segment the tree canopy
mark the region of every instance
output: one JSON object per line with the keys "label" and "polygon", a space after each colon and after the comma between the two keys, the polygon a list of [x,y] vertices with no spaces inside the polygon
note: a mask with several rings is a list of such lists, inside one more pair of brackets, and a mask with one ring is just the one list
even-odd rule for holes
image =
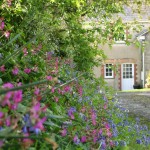
{"label": "tree canopy", "polygon": [[[76,64],[76,69],[84,71],[90,70],[94,65],[98,65],[104,57],[103,51],[98,50],[98,44],[103,44],[107,42],[112,45],[112,36],[118,36],[117,32],[118,33],[123,31],[121,30],[126,27],[119,18],[114,21],[113,14],[122,13],[124,12],[123,6],[126,5],[133,8],[136,11],[140,11],[140,7],[143,5],[148,5],[150,1],[145,1],[145,3],[136,0],[131,2],[132,1],[120,0],[78,0],[49,0],[41,1],[43,0],[35,1],[37,0],[27,1],[21,0],[13,1],[9,1],[5,0],[1,2],[1,6],[0,10],[1,14],[1,20],[5,22],[5,28],[6,32],[1,31],[1,47],[0,51],[4,57],[9,56],[17,47],[17,49],[25,45],[23,44],[31,43],[31,39],[35,45],[38,43],[42,43],[43,49],[48,49],[53,52],[57,55],[61,55],[63,57],[70,57]],[[8,47],[6,43],[9,39],[12,48]],[[6,39],[4,35],[8,33],[7,32],[11,35]],[[90,28],[86,28],[84,24],[90,24]],[[98,56],[99,55],[101,59],[97,60],[94,56]],[[118,27],[122,26],[122,28]],[[11,60],[14,61],[15,59]]]}

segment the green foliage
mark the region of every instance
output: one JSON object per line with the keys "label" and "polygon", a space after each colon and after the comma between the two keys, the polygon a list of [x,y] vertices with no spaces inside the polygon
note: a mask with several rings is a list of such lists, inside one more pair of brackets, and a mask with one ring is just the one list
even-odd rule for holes
{"label": "green foliage", "polygon": [[148,88],[150,88],[150,71],[147,76],[146,81],[145,87]]}

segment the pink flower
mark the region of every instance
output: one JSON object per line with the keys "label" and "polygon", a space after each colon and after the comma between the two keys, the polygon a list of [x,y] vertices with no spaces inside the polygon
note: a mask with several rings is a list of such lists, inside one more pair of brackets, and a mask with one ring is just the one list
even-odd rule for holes
{"label": "pink flower", "polygon": [[108,131],[110,129],[110,125],[107,123],[105,123],[105,127]]}
{"label": "pink flower", "polygon": [[97,142],[97,138],[96,135],[93,139],[93,142],[96,143]]}
{"label": "pink flower", "polygon": [[112,134],[108,129],[106,134],[108,137],[112,137]]}
{"label": "pink flower", "polygon": [[19,70],[16,66],[12,71],[13,76],[14,75],[17,75],[19,71]]}
{"label": "pink flower", "polygon": [[70,86],[65,86],[64,89],[65,92],[69,92],[70,90]]}
{"label": "pink flower", "polygon": [[73,114],[70,116],[72,120],[73,119],[75,118]]}
{"label": "pink flower", "polygon": [[0,112],[0,118],[2,118],[4,114],[3,112]]}
{"label": "pink flower", "polygon": [[80,140],[77,135],[75,135],[73,140],[74,142],[74,143],[78,145],[80,142]]}
{"label": "pink flower", "polygon": [[101,135],[103,131],[102,130],[101,128],[99,131],[100,136]]}
{"label": "pink flower", "polygon": [[31,72],[31,69],[27,68],[25,68],[24,71],[27,75],[28,74]]}
{"label": "pink flower", "polygon": [[0,149],[4,144],[4,143],[1,139],[0,142]]}
{"label": "pink flower", "polygon": [[40,103],[38,102],[33,106],[33,110],[36,112],[40,111]]}
{"label": "pink flower", "polygon": [[107,104],[104,104],[104,109],[107,109]]}
{"label": "pink flower", "polygon": [[14,92],[13,101],[16,103],[18,103],[22,101],[22,90],[19,90]]}
{"label": "pink flower", "polygon": [[13,88],[14,87],[13,84],[8,82],[8,83],[3,84],[3,88]]}
{"label": "pink flower", "polygon": [[4,96],[4,99],[2,103],[2,106],[8,105],[10,108],[11,104],[9,99],[11,98],[12,94],[12,92],[9,92],[5,94],[7,95]]}
{"label": "pink flower", "polygon": [[23,50],[24,56],[27,56],[28,52],[27,53],[27,48],[24,48]]}
{"label": "pink flower", "polygon": [[58,100],[58,97],[54,97],[56,103],[57,101],[58,103],[59,98]]}
{"label": "pink flower", "polygon": [[47,106],[45,106],[41,108],[42,112],[46,112],[47,108]]}
{"label": "pink flower", "polygon": [[82,136],[81,139],[82,144],[83,143],[86,142],[86,136]]}
{"label": "pink flower", "polygon": [[6,126],[10,126],[11,125],[10,118],[11,117],[7,117],[6,120]]}
{"label": "pink flower", "polygon": [[9,8],[12,4],[12,0],[7,0],[7,4]]}
{"label": "pink flower", "polygon": [[79,95],[82,97],[83,91],[81,85],[78,90]]}
{"label": "pink flower", "polygon": [[34,94],[37,95],[40,93],[40,89],[36,87],[35,86]]}
{"label": "pink flower", "polygon": [[0,24],[0,30],[3,30],[5,25],[6,24],[2,21]]}
{"label": "pink flower", "polygon": [[86,110],[86,108],[84,107],[82,107],[81,112],[83,112],[83,114]]}
{"label": "pink flower", "polygon": [[7,39],[8,37],[9,39],[10,33],[9,31],[5,31],[4,34],[4,35]]}
{"label": "pink flower", "polygon": [[10,109],[15,110],[17,110],[18,106],[18,103],[15,103],[11,105]]}
{"label": "pink flower", "polygon": [[53,94],[55,92],[55,88],[52,88],[51,91]]}
{"label": "pink flower", "polygon": [[52,76],[47,76],[46,79],[50,81],[52,80]]}
{"label": "pink flower", "polygon": [[20,82],[16,85],[21,86],[23,84]]}
{"label": "pink flower", "polygon": [[91,118],[92,120],[92,124],[95,125],[96,125],[96,114],[93,110]]}
{"label": "pink flower", "polygon": [[66,136],[67,134],[67,130],[65,129],[64,128],[61,132],[62,137],[63,136]]}
{"label": "pink flower", "polygon": [[95,129],[92,131],[93,132],[91,133],[95,135],[97,132],[97,130]]}
{"label": "pink flower", "polygon": [[43,118],[39,120],[35,126],[35,128],[37,128],[41,130],[44,130],[44,128],[43,124],[46,120],[48,118],[44,117]]}
{"label": "pink flower", "polygon": [[[33,140],[32,140],[29,138],[24,138],[22,141],[24,145],[30,145],[34,143]],[[25,133],[24,136],[27,137],[30,135],[27,133]]]}
{"label": "pink flower", "polygon": [[5,72],[5,65],[1,65],[3,66],[0,66],[0,72]]}
{"label": "pink flower", "polygon": [[111,139],[110,142],[109,142],[111,147],[115,146],[114,145],[114,143]]}
{"label": "pink flower", "polygon": [[39,71],[38,70],[38,67],[36,66],[35,66],[31,69],[35,72]]}

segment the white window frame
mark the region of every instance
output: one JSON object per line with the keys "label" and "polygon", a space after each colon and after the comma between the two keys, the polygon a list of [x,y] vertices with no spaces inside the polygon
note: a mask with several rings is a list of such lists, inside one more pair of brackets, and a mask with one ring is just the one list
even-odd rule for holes
{"label": "white window frame", "polygon": [[108,65],[112,65],[113,67],[113,64],[111,63],[107,63],[106,65],[105,63],[104,70],[104,76],[106,79],[113,78],[114,78],[114,72],[112,68],[111,67],[111,71],[112,75],[110,76],[106,76],[106,73],[110,73],[111,72],[106,72],[107,67],[109,69],[107,66]]}

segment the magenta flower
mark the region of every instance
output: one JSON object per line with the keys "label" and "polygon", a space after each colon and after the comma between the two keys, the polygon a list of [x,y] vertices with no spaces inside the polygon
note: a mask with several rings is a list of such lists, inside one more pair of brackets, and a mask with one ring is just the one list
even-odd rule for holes
{"label": "magenta flower", "polygon": [[69,87],[71,86],[65,86],[64,89],[65,92],[69,92],[71,88]]}
{"label": "magenta flower", "polygon": [[14,75],[17,75],[19,71],[19,70],[16,66],[12,71],[13,76]]}
{"label": "magenta flower", "polygon": [[48,118],[44,117],[41,119],[39,119],[39,120],[35,126],[33,127],[40,129],[40,130],[44,130],[44,128],[43,124],[46,120]]}
{"label": "magenta flower", "polygon": [[4,113],[2,112],[0,112],[0,117],[1,119],[4,115]]}
{"label": "magenta flower", "polygon": [[8,83],[3,84],[3,88],[13,88],[15,86],[13,84],[8,82]]}
{"label": "magenta flower", "polygon": [[76,112],[76,109],[74,107],[70,107],[70,109],[68,111],[68,116],[72,119],[74,119],[74,114],[72,113]]}
{"label": "magenta flower", "polygon": [[80,140],[77,135],[75,135],[73,140],[76,145],[78,145],[80,142]]}
{"label": "magenta flower", "polygon": [[83,91],[81,85],[78,90],[79,95],[82,97]]}
{"label": "magenta flower", "polygon": [[40,103],[38,101],[33,107],[33,108],[37,113],[40,109]]}
{"label": "magenta flower", "polygon": [[105,123],[105,127],[108,131],[110,129],[110,125],[107,123]]}
{"label": "magenta flower", "polygon": [[11,98],[12,94],[12,92],[10,92],[6,93],[6,95],[4,97],[2,104],[2,106],[8,105],[10,108],[11,104],[9,99]]}
{"label": "magenta flower", "polygon": [[0,24],[0,30],[3,30],[5,25],[6,24],[2,21]]}
{"label": "magenta flower", "polygon": [[18,103],[13,103],[15,104],[12,104],[10,108],[13,110],[17,110],[18,106]]}
{"label": "magenta flower", "polygon": [[101,135],[103,131],[102,130],[101,128],[99,131],[99,135]]}
{"label": "magenta flower", "polygon": [[4,34],[4,36],[8,39],[10,35],[10,32],[9,31],[5,31]]}
{"label": "magenta flower", "polygon": [[82,136],[81,139],[82,144],[83,143],[86,142],[86,136]]}
{"label": "magenta flower", "polygon": [[19,90],[14,92],[13,101],[16,103],[18,103],[22,101],[22,90]]}
{"label": "magenta flower", "polygon": [[24,71],[27,75],[28,74],[31,72],[31,69],[27,68],[25,68]]}
{"label": "magenta flower", "polygon": [[93,126],[94,125],[96,125],[96,113],[93,111],[91,117]]}
{"label": "magenta flower", "polygon": [[32,117],[34,118],[38,118],[39,116],[39,112],[41,111],[40,104],[38,101],[31,109]]}
{"label": "magenta flower", "polygon": [[10,99],[13,93],[14,92],[7,92],[4,98],[5,99]]}
{"label": "magenta flower", "polygon": [[67,134],[67,130],[64,128],[61,132],[62,137],[63,136],[66,136]]}
{"label": "magenta flower", "polygon": [[5,72],[5,65],[1,65],[3,66],[0,66],[0,72]]}

